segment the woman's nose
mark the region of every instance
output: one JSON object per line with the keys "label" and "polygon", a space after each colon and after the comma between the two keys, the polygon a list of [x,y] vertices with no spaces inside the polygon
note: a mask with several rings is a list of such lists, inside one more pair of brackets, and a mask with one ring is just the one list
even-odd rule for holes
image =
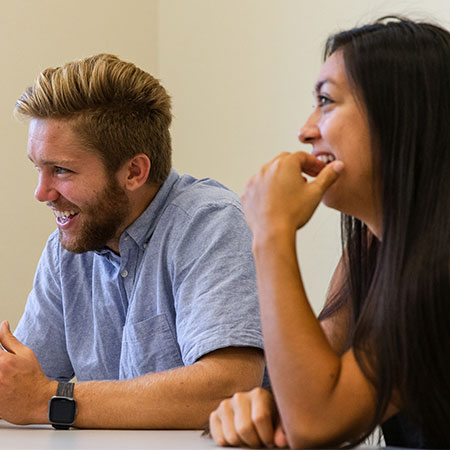
{"label": "woman's nose", "polygon": [[313,112],[309,117],[301,129],[298,135],[300,142],[305,143],[313,143],[320,135],[320,131],[317,122],[316,112]]}

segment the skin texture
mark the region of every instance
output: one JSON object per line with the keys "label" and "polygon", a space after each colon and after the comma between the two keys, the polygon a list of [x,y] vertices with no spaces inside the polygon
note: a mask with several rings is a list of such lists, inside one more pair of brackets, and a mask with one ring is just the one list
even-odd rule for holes
{"label": "skin texture", "polygon": [[340,175],[339,179],[323,193],[323,204],[347,214],[357,217],[366,223],[378,237],[380,233],[380,200],[377,194],[377,187],[374,175],[369,128],[364,106],[359,101],[348,82],[343,61],[342,53],[338,51],[329,57],[323,65],[318,77],[315,87],[315,94],[316,98],[314,110],[300,130],[299,136],[300,142],[312,145],[312,154],[316,156],[330,154],[344,163],[345,168]]}
{"label": "skin texture", "polygon": [[[363,108],[350,89],[341,53],[335,53],[324,63],[316,87],[316,100],[314,110],[299,134],[300,141],[313,145],[313,155],[305,153],[282,154],[264,166],[249,182],[242,200],[246,217],[254,236],[253,246],[257,269],[258,285],[267,362],[276,403],[268,400],[268,394],[260,391],[241,394],[238,400],[222,404],[210,417],[211,433],[219,445],[247,445],[255,447],[261,444],[302,448],[322,446],[335,446],[360,435],[366,429],[375,410],[375,393],[373,387],[361,371],[351,348],[344,353],[347,333],[347,311],[341,311],[320,325],[307,299],[297,259],[295,240],[297,230],[307,223],[322,199],[329,206],[350,214],[364,221],[377,236],[381,236],[379,199],[374,181],[368,127]],[[342,285],[343,269],[340,262],[333,278],[332,290]],[[314,156],[330,153],[338,160],[326,165]],[[385,418],[397,412],[399,408],[390,402]],[[307,174],[316,178],[308,182],[303,174]],[[284,433],[277,424],[278,413]]]}
{"label": "skin texture", "polygon": [[[202,428],[207,424],[210,413],[221,401],[238,391],[249,390],[261,384],[264,370],[264,359],[261,350],[253,348],[239,348],[229,347],[209,353],[191,365],[164,372],[148,374],[132,380],[120,381],[76,382],[74,393],[78,410],[74,426],[88,428]],[[38,200],[47,203],[51,209],[72,210],[78,213],[68,226],[60,227],[60,238],[67,248],[86,248],[88,240],[84,231],[99,224],[93,216],[95,209],[101,211],[103,223],[111,210],[101,204],[111,183],[120,191],[126,205],[105,244],[118,254],[120,234],[145,210],[159,188],[146,183],[151,164],[147,156],[141,153],[124,164],[112,178],[106,172],[99,156],[84,147],[65,121],[32,119],[30,126],[28,153],[39,172],[39,180],[35,195]],[[57,384],[45,376],[33,351],[23,345],[12,335],[7,322],[2,322],[0,329],[0,344],[4,349],[0,354],[0,418],[16,424],[47,423],[48,400],[56,394]]]}

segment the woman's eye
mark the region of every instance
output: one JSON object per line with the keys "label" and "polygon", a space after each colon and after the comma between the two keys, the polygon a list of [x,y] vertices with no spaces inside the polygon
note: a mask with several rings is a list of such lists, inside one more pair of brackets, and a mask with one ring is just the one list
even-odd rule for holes
{"label": "woman's eye", "polygon": [[333,102],[332,101],[330,98],[329,98],[323,95],[319,95],[317,98],[317,103],[319,107],[325,106]]}

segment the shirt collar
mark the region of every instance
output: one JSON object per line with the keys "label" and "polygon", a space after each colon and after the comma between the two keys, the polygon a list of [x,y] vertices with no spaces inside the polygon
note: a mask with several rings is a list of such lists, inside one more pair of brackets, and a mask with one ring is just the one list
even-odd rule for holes
{"label": "shirt collar", "polygon": [[[123,248],[125,238],[130,237],[144,251],[161,215],[168,203],[169,197],[172,191],[174,184],[179,180],[180,176],[174,169],[171,169],[168,177],[159,190],[149,205],[144,211],[121,235],[119,243],[119,249]],[[95,252],[99,255],[106,256],[113,253],[110,249],[106,248]]]}
{"label": "shirt collar", "polygon": [[168,203],[169,198],[173,187],[180,177],[178,173],[172,168],[168,177],[159,190],[149,205],[139,217],[125,230],[120,239],[121,242],[126,236],[130,237],[144,250],[158,222],[160,217]]}

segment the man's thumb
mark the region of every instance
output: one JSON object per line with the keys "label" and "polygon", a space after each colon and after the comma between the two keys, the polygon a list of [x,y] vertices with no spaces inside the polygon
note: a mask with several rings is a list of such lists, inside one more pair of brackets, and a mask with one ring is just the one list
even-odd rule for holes
{"label": "man's thumb", "polygon": [[15,338],[10,329],[9,321],[3,321],[0,326],[0,342],[4,349],[11,353],[15,354],[19,346],[21,345],[17,339]]}

